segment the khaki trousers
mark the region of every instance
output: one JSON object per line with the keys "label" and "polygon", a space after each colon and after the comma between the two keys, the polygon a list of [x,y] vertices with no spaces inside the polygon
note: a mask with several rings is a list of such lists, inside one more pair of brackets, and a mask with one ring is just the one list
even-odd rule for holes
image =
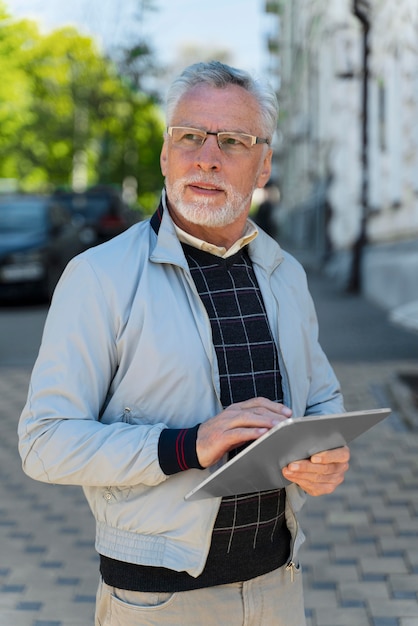
{"label": "khaki trousers", "polygon": [[300,571],[290,572],[285,567],[243,583],[236,583],[178,593],[149,593],[120,590],[109,586],[100,580],[97,595],[95,626],[218,626],[222,625],[233,626],[306,626],[303,600],[302,575]]}

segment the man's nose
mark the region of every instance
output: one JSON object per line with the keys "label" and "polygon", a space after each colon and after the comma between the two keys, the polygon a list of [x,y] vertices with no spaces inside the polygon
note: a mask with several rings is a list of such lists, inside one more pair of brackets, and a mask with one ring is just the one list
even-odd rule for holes
{"label": "man's nose", "polygon": [[202,169],[209,170],[220,169],[221,165],[222,152],[218,144],[217,135],[208,135],[202,146],[196,151],[196,165]]}

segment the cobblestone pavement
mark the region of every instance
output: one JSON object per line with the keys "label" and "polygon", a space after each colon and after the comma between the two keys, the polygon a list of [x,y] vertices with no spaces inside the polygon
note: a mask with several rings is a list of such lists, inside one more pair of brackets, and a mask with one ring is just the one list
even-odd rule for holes
{"label": "cobblestone pavement", "polygon": [[0,549],[0,626],[89,626],[93,624],[95,595],[98,579],[98,560],[94,548],[94,523],[81,489],[76,487],[49,485],[36,482],[23,475],[17,449],[16,425],[27,394],[30,369],[12,368],[1,368],[0,373]]}
{"label": "cobblestone pavement", "polygon": [[[301,519],[307,538],[302,554],[308,626],[418,626],[418,432],[407,428],[395,405],[392,416],[353,443],[351,468],[343,485],[331,496],[309,499]],[[98,577],[98,559],[94,549],[94,524],[81,490],[74,487],[46,485],[32,481],[22,473],[17,450],[16,425],[25,399],[30,372],[27,366],[0,367],[0,626],[89,626],[93,624],[94,600]],[[388,406],[394,406],[394,399],[388,392],[388,381],[392,380],[394,372],[418,370],[418,361],[408,359],[332,359],[344,392],[347,410]]]}
{"label": "cobblestone pavement", "polygon": [[[398,415],[396,411],[387,419],[351,444],[352,459],[346,480],[333,495],[309,499],[304,509],[301,522],[307,536],[301,555],[304,574],[306,615],[309,626],[418,626],[418,432],[409,432]],[[391,380],[394,369],[411,371],[411,362],[392,362],[380,364],[355,364],[333,363],[345,393],[347,410],[392,406],[392,399],[387,397],[385,381]]]}

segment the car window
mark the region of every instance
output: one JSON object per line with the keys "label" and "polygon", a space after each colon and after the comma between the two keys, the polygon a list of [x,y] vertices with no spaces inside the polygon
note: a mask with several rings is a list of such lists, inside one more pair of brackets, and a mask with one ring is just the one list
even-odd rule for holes
{"label": "car window", "polygon": [[60,203],[68,208],[74,214],[78,214],[82,215],[90,220],[96,220],[108,212],[117,212],[118,206],[118,200],[112,196],[106,195],[101,195],[97,193],[80,193],[78,194],[62,194],[57,195],[57,199]]}
{"label": "car window", "polygon": [[109,210],[111,203],[108,198],[96,196],[91,196],[87,198],[86,209],[86,213],[92,218],[97,218],[101,216]]}
{"label": "car window", "polygon": [[46,208],[44,203],[33,199],[27,199],[20,201],[12,201],[0,204],[0,232],[4,233],[17,232],[30,232],[34,230],[44,230],[47,225],[47,221]]}

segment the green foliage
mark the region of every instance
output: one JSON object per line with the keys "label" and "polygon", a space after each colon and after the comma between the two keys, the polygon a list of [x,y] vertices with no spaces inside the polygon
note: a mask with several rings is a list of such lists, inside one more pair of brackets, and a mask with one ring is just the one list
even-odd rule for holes
{"label": "green foliage", "polygon": [[0,95],[0,178],[15,178],[22,189],[47,189],[57,186],[70,186],[78,179],[79,184],[111,183],[121,186],[128,175],[138,179],[138,192],[145,197],[159,192],[162,182],[159,164],[159,153],[162,141],[163,123],[158,109],[150,97],[132,88],[132,82],[119,75],[116,66],[98,51],[92,39],[81,35],[73,28],[62,28],[45,35],[40,33],[35,23],[27,20],[12,21],[0,0],[0,64],[1,68]]}

